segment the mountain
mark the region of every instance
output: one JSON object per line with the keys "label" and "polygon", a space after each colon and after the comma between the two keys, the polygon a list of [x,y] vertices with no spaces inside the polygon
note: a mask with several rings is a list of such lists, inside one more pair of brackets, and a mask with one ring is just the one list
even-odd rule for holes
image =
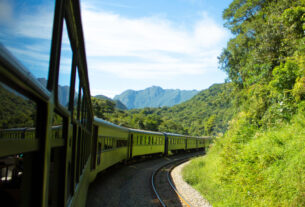
{"label": "mountain", "polygon": [[153,86],[143,90],[137,91],[133,90],[129,90],[125,91],[119,95],[114,96],[114,100],[118,100],[120,101],[127,106],[128,109],[141,108],[149,107],[153,107],[172,106],[181,103],[190,99],[200,91],[194,90],[190,90],[168,89],[162,89],[161,87],[157,86]]}
{"label": "mountain", "polygon": [[[68,86],[63,86],[59,85],[58,90],[58,98],[60,103],[65,106],[68,104],[69,98],[69,93],[70,87]],[[38,78],[37,80],[45,87],[47,86],[47,80],[44,78]]]}
{"label": "mountain", "polygon": [[93,97],[95,97],[95,98],[103,100],[107,100],[111,101],[115,103],[115,108],[123,110],[127,110],[127,107],[119,100],[114,100],[106,96],[102,95],[97,95]]}
{"label": "mountain", "polygon": [[227,130],[228,124],[232,117],[239,109],[233,108],[232,97],[232,85],[228,83],[221,84],[214,84],[207,89],[201,91],[191,99],[187,101],[172,107],[162,107],[159,111],[155,112],[160,115],[163,120],[170,120],[176,123],[181,124],[183,128],[187,129],[189,134],[194,135],[202,136],[203,134],[214,135],[218,133],[223,133]]}
{"label": "mountain", "polygon": [[162,107],[135,109],[122,111],[103,109],[108,107],[111,104],[107,104],[96,102],[94,109],[96,115],[116,124],[132,128],[136,128],[155,131],[159,131],[193,135],[197,136],[208,135],[214,135],[224,133],[228,127],[228,121],[239,111],[238,107],[234,107],[232,96],[233,92],[233,87],[231,83],[225,83],[221,84],[215,84],[207,89],[201,91],[189,100],[171,107],[166,106]]}

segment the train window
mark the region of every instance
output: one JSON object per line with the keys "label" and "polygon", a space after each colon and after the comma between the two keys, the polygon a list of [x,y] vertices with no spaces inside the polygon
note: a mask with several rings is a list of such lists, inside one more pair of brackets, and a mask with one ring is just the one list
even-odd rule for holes
{"label": "train window", "polygon": [[127,145],[127,140],[117,140],[117,145],[118,149],[120,147],[126,147]]}
{"label": "train window", "polygon": [[80,120],[82,115],[81,116],[82,111],[83,101],[83,89],[84,88],[80,87],[78,98],[77,111],[77,119]]}
{"label": "train window", "polygon": [[36,138],[36,132],[35,128],[36,118],[36,114],[37,106],[35,102],[28,98],[20,94],[16,91],[3,84],[0,81],[0,139],[15,140],[19,140],[23,139],[28,140],[32,140]]}
{"label": "train window", "polygon": [[86,96],[85,95],[81,98],[83,98],[81,108],[81,115],[80,120],[82,124],[85,124],[86,112],[87,104],[86,100]]}
{"label": "train window", "polygon": [[73,116],[76,120],[77,118],[77,112],[78,104],[79,100],[78,99],[79,93],[80,81],[79,77],[78,68],[76,67],[75,79],[74,92],[73,107]]}
{"label": "train window", "polygon": [[97,165],[101,164],[100,163],[101,151],[101,146],[102,146],[100,142],[98,144],[97,159]]}
{"label": "train window", "polygon": [[54,112],[52,124],[52,139],[55,140],[59,139],[63,139],[63,117],[57,113],[55,112]]}
{"label": "train window", "polygon": [[53,0],[18,1],[1,0],[0,40],[0,41],[39,81],[42,85],[46,86],[48,75],[50,53],[52,32],[54,12],[55,5]]}
{"label": "train window", "polygon": [[117,146],[117,140],[114,138],[112,138],[112,148],[116,148]]}
{"label": "train window", "polygon": [[61,173],[64,172],[65,164],[65,159],[61,159],[65,156],[65,151],[64,147],[55,147],[57,148],[52,148],[51,153],[50,162],[49,191],[49,201],[48,203],[50,207],[59,205],[60,199],[58,196],[58,189],[63,189],[65,186],[64,179]]}
{"label": "train window", "polygon": [[19,196],[21,192],[21,186],[23,179],[24,169],[23,164],[23,160],[24,154],[15,154],[17,155],[12,155],[5,157],[0,158],[0,190],[1,202],[5,204],[10,204],[10,206],[17,206],[20,201],[21,197]]}
{"label": "train window", "polygon": [[59,73],[58,84],[58,102],[66,108],[68,108],[69,99],[70,91],[71,71],[72,61],[72,51],[65,21],[64,20],[63,27],[62,40],[61,51],[60,56],[61,54],[60,61]]}

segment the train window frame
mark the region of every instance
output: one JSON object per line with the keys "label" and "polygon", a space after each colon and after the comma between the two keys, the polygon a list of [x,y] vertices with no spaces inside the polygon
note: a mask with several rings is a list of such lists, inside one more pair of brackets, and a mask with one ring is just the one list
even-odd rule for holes
{"label": "train window frame", "polygon": [[[59,64],[57,69],[56,88],[56,96],[55,101],[56,99],[56,104],[61,106],[67,110],[69,110],[70,98],[70,91],[75,89],[74,88],[74,86],[72,89],[71,80],[73,75],[74,59],[75,58],[73,49],[72,47],[71,38],[69,34],[67,22],[68,21],[64,18],[63,17],[62,24],[61,38],[60,45],[60,51]],[[59,95],[59,90],[58,90],[60,85],[61,77],[63,77],[61,70],[63,68],[62,65],[63,62],[61,61],[65,58],[63,57],[64,45],[64,39],[65,35],[67,36],[69,48],[71,53],[70,62],[70,68],[68,73],[69,75],[69,79],[68,83],[71,85],[68,85],[69,89],[69,93],[68,102],[66,106],[64,106],[61,102],[60,104]]]}

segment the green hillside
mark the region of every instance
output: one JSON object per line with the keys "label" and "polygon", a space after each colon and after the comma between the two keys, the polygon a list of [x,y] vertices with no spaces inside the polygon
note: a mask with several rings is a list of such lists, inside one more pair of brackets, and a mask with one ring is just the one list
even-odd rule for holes
{"label": "green hillside", "polygon": [[93,97],[99,99],[103,100],[107,100],[115,103],[115,108],[121,110],[127,110],[127,107],[119,100],[113,100],[113,99],[106,97],[108,96],[101,95],[97,95]]}
{"label": "green hillside", "polygon": [[295,1],[282,0],[274,1],[262,1],[250,0],[246,1],[234,0],[223,13],[223,17],[226,22],[225,26],[231,30],[234,36],[228,43],[219,58],[220,66],[227,74],[234,88],[232,95],[234,107],[239,106],[239,111],[229,123],[228,131],[223,136],[217,137],[214,143],[205,157],[194,160],[183,172],[185,179],[202,193],[214,207],[220,206],[227,207],[267,206],[292,207],[305,206],[305,83],[305,0]]}
{"label": "green hillside", "polygon": [[189,134],[194,135],[200,136],[205,135],[215,135],[218,133],[222,133],[226,131],[228,122],[236,112],[239,108],[233,108],[231,96],[233,88],[231,84],[215,84],[207,89],[202,91],[191,99],[190,100],[175,106],[168,108],[169,107],[164,107],[155,112],[162,117],[163,120],[179,123],[187,130]]}
{"label": "green hillside", "polygon": [[215,84],[207,89],[202,91],[186,102],[170,107],[149,108],[139,109],[134,109],[127,111],[117,110],[113,108],[113,104],[98,102],[93,99],[93,104],[95,112],[95,115],[117,124],[133,128],[137,128],[149,130],[169,132],[196,135],[200,136],[205,135],[215,135],[226,131],[228,122],[237,111],[238,107],[233,108],[233,105],[231,97],[233,90],[232,84]]}

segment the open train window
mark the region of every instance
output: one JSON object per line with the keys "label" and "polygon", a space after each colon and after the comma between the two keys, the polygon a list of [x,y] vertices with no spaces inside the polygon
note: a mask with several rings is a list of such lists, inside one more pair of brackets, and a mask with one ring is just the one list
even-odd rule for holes
{"label": "open train window", "polygon": [[63,27],[62,39],[61,48],[61,53],[59,70],[58,85],[57,93],[58,97],[58,102],[67,109],[69,105],[70,85],[71,81],[72,57],[72,51],[70,42],[66,25],[66,23],[64,20]]}
{"label": "open train window", "polygon": [[49,66],[53,20],[55,8],[55,1],[51,0],[20,1],[1,0],[1,10],[0,33],[0,42],[26,67],[43,86],[47,85],[48,72]]}
{"label": "open train window", "polygon": [[17,140],[32,140],[36,138],[36,132],[35,128],[36,120],[36,114],[37,106],[35,102],[28,98],[24,96],[0,82],[0,139]]}
{"label": "open train window", "polygon": [[83,101],[83,88],[80,86],[78,97],[77,108],[77,119],[80,120],[81,118],[82,109]]}
{"label": "open train window", "polygon": [[17,206],[21,203],[27,203],[21,199],[27,197],[29,198],[35,196],[28,191],[32,185],[34,187],[34,177],[33,164],[38,156],[31,156],[39,150],[39,141],[37,135],[36,123],[37,117],[37,103],[34,101],[18,92],[1,82],[0,83],[0,198],[1,204],[10,204],[10,206]]}
{"label": "open train window", "polygon": [[75,80],[74,89],[73,108],[73,115],[74,119],[77,119],[77,112],[79,100],[78,98],[79,96],[80,81],[79,76],[78,69],[76,66],[75,73]]}
{"label": "open train window", "polygon": [[10,206],[19,206],[19,205],[22,201],[21,202],[22,195],[21,188],[24,181],[24,155],[25,154],[21,153],[0,158],[0,197],[1,203],[6,204],[10,204]]}
{"label": "open train window", "polygon": [[97,165],[101,164],[100,163],[101,153],[101,147],[102,149],[101,145],[102,146],[100,142],[98,142],[98,146],[97,155]]}
{"label": "open train window", "polygon": [[56,147],[63,146],[65,142],[64,128],[64,120],[62,116],[58,113],[55,111],[53,115],[52,125],[51,132],[52,135],[51,136],[52,146],[58,146]]}

